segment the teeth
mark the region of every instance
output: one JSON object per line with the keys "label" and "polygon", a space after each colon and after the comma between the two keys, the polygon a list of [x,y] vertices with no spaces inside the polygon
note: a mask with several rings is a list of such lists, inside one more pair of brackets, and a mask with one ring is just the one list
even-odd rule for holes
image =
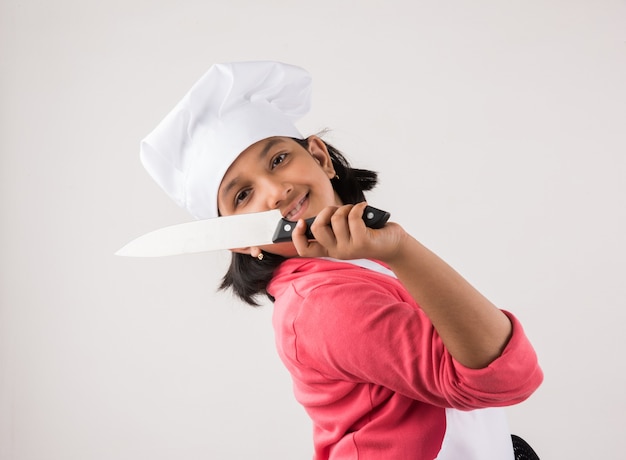
{"label": "teeth", "polygon": [[296,206],[296,207],[289,212],[286,217],[288,219],[289,219],[296,214],[298,213],[302,206],[302,204],[306,198],[306,195]]}

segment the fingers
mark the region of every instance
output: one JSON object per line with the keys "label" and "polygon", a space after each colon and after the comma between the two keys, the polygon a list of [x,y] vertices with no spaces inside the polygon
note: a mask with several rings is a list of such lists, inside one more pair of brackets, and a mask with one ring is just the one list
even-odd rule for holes
{"label": "fingers", "polygon": [[336,236],[334,231],[333,222],[338,223],[339,219],[336,215],[341,215],[343,207],[328,207],[322,210],[315,219],[311,226],[311,230],[317,242],[323,246],[329,248],[334,247],[336,243]]}
{"label": "fingers", "polygon": [[326,257],[328,254],[324,247],[316,241],[310,241],[306,235],[307,226],[304,220],[300,219],[297,223],[292,235],[292,241],[297,252],[302,257]]}
{"label": "fingers", "polygon": [[364,222],[363,217],[367,204],[366,202],[362,202],[353,206],[348,216],[348,220],[347,224],[350,230],[350,236],[353,243],[359,243],[363,242],[368,230]]}
{"label": "fingers", "polygon": [[292,240],[297,251],[301,257],[328,257],[332,248],[336,245],[336,240],[331,223],[333,216],[339,208],[337,207],[326,207],[316,217],[311,227],[311,232],[314,236],[316,240],[309,240],[306,235],[306,224],[303,219],[299,220],[292,234]]}
{"label": "fingers", "polygon": [[311,226],[311,231],[315,238],[315,241],[309,241],[305,234],[306,229],[304,222],[299,222],[292,235],[292,239],[299,255],[303,257],[320,257],[351,258],[357,254],[358,242],[364,242],[367,234],[367,229],[362,218],[366,203],[360,203],[356,205],[347,205],[339,207],[328,207],[320,212]]}

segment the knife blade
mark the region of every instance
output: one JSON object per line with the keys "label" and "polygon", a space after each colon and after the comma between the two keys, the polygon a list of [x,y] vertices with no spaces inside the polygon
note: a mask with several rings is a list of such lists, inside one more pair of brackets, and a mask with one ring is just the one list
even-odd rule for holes
{"label": "knife blade", "polygon": [[[142,257],[158,257],[239,248],[272,244],[291,241],[291,235],[297,223],[283,218],[279,210],[219,217],[179,224],[158,229],[143,235],[131,241],[115,253],[119,256]],[[367,205],[364,211],[363,219],[367,227],[374,229],[382,228],[390,217],[390,213]],[[305,219],[307,226],[306,236],[310,239],[314,239],[310,227],[315,218]]]}

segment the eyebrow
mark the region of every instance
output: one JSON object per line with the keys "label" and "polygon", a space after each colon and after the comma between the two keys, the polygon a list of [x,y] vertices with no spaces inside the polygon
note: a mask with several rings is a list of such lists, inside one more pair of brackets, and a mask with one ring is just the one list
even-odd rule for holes
{"label": "eyebrow", "polygon": [[[262,161],[266,157],[270,151],[275,145],[279,143],[284,142],[284,140],[280,138],[273,138],[267,142],[267,143],[263,148],[259,154],[258,159]],[[239,181],[239,177],[236,177],[228,183],[224,188],[223,194],[226,195],[236,186]]]}

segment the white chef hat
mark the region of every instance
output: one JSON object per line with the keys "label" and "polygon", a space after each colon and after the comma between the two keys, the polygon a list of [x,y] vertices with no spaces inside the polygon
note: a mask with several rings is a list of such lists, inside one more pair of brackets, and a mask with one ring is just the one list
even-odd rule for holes
{"label": "white chef hat", "polygon": [[178,205],[188,210],[196,219],[218,217],[217,200],[218,188],[228,168],[241,152],[259,140],[275,136],[303,138],[293,123],[306,114],[310,107],[311,79],[305,69],[277,62],[263,61],[216,64],[200,79],[157,127],[141,142],[140,157],[144,166],[155,181]]}

